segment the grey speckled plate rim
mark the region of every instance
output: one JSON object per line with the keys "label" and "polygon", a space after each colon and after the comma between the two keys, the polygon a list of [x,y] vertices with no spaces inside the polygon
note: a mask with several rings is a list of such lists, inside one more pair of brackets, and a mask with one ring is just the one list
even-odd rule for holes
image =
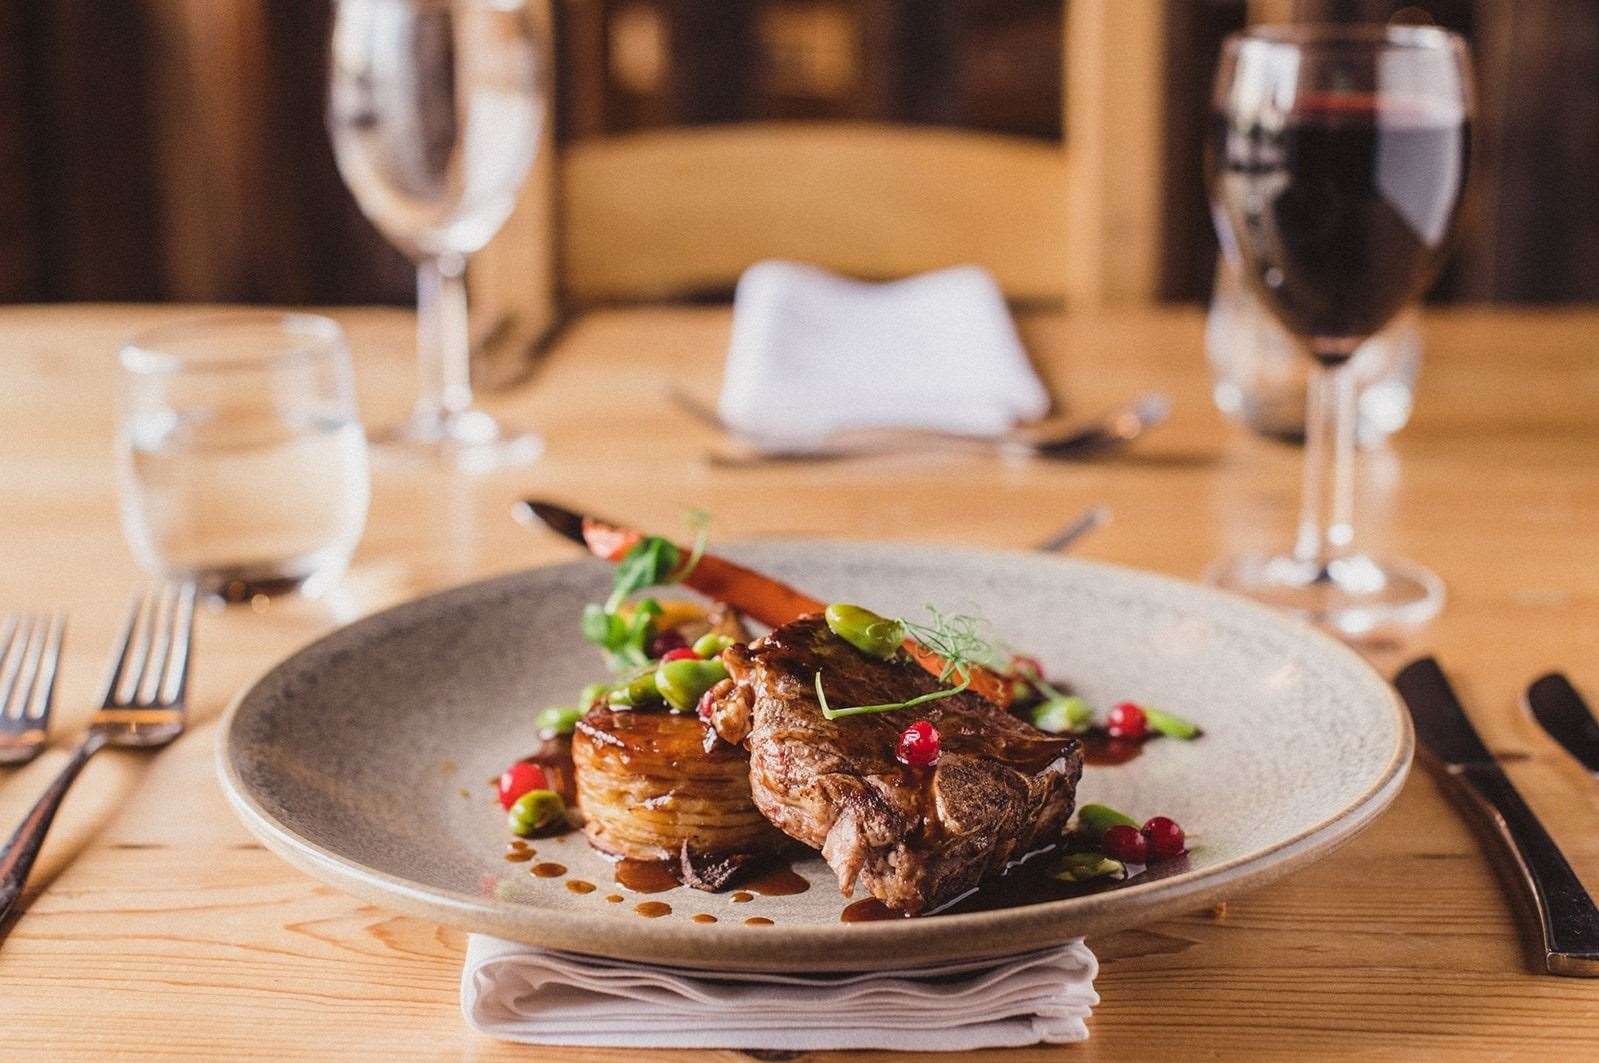
{"label": "grey speckled plate rim", "polygon": [[[722,926],[713,934],[639,920],[620,925],[614,916],[564,912],[534,933],[529,931],[528,905],[429,887],[369,867],[300,836],[261,807],[244,786],[228,750],[236,716],[253,690],[312,646],[359,637],[359,627],[403,620],[455,597],[471,598],[499,584],[527,578],[525,569],[430,594],[371,614],[307,644],[261,675],[231,701],[220,720],[216,748],[219,782],[241,820],[270,850],[290,864],[361,899],[434,922],[540,946],[619,959],[728,970],[872,970],[890,959],[893,965],[1010,955],[1076,937],[1097,935],[1188,912],[1269,883],[1349,842],[1393,802],[1407,777],[1415,747],[1410,718],[1389,683],[1357,652],[1309,625],[1248,600],[1171,577],[1101,562],[1029,552],[934,543],[874,543],[845,540],[775,538],[744,541],[762,547],[830,547],[859,552],[927,549],[1108,573],[1157,593],[1176,594],[1292,629],[1327,653],[1349,659],[1381,688],[1398,724],[1398,740],[1384,769],[1364,792],[1330,817],[1275,845],[1211,867],[1133,883],[1111,891],[1016,908],[921,919],[818,926],[770,927]],[[840,935],[847,935],[853,956],[839,956]],[[1069,927],[1057,920],[1069,910]]]}

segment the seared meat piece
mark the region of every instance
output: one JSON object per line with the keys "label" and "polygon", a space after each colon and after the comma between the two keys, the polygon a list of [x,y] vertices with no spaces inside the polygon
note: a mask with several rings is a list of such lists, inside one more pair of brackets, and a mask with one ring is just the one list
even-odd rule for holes
{"label": "seared meat piece", "polygon": [[742,751],[724,746],[706,753],[702,747],[704,726],[693,716],[656,711],[619,710],[597,705],[580,720],[571,743],[576,777],[576,800],[585,818],[584,830],[591,844],[602,852],[635,860],[670,861],[675,873],[685,884],[714,891],[728,884],[745,866],[788,849],[793,844],[765,819],[751,802],[746,758]]}
{"label": "seared meat piece", "polygon": [[[974,694],[965,693],[905,710],[825,720],[817,702],[813,681],[820,668],[828,703],[836,707],[897,702],[939,689],[936,679],[902,655],[888,662],[872,659],[831,633],[820,616],[790,622],[747,647],[735,646],[722,655],[734,681],[712,707],[711,722],[722,740],[749,746],[751,791],[760,811],[787,834],[823,852],[848,896],[857,883],[888,906],[911,914],[933,909],[965,893],[1013,859],[1058,839],[1066,828],[1083,762],[1078,740],[1045,734]],[[941,756],[933,768],[907,767],[894,757],[899,733],[917,719],[929,719],[941,734]]]}

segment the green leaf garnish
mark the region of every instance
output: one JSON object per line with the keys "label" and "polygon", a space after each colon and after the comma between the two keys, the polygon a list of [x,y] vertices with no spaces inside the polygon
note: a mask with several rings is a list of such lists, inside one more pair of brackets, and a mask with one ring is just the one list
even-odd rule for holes
{"label": "green leaf garnish", "polygon": [[1197,725],[1181,717],[1143,704],[1142,708],[1148,725],[1156,731],[1165,736],[1184,741],[1191,740],[1200,736],[1201,730]]}
{"label": "green leaf garnish", "polygon": [[654,619],[663,611],[654,599],[640,600],[629,617],[622,616],[620,610],[629,597],[647,588],[679,582],[692,572],[703,556],[708,539],[708,515],[697,509],[690,514],[689,522],[696,532],[695,540],[686,563],[678,547],[668,540],[655,536],[642,538],[629,549],[616,568],[611,593],[603,604],[592,603],[584,608],[581,623],[583,638],[603,650],[611,670],[619,672],[649,663],[648,647]]}
{"label": "green leaf garnish", "polygon": [[900,710],[951,697],[969,688],[970,674],[963,676],[956,687],[932,692],[900,702],[848,707],[839,709],[832,709],[827,701],[822,682],[822,674],[819,669],[815,675],[815,687],[820,708],[825,719],[831,720],[852,716]]}
{"label": "green leaf garnish", "polygon": [[618,565],[614,578],[613,589],[604,606],[604,612],[614,614],[629,596],[640,590],[665,583],[680,561],[680,552],[676,546],[664,538],[652,536],[642,539],[631,548]]}

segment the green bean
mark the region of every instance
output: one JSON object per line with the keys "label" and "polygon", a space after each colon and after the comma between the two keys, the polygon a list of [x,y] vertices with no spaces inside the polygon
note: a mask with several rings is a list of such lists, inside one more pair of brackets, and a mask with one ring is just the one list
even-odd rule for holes
{"label": "green bean", "polygon": [[702,658],[711,658],[716,656],[733,644],[734,640],[728,636],[714,631],[707,633],[694,642],[692,648],[695,653]]}
{"label": "green bean", "polygon": [[1080,732],[1092,721],[1092,711],[1085,700],[1077,696],[1051,698],[1031,709],[1032,724],[1039,729],[1051,733]]}
{"label": "green bean", "polygon": [[1130,817],[1103,804],[1088,804],[1081,807],[1078,812],[1078,827],[1091,840],[1097,840],[1110,826],[1125,825],[1139,830],[1139,823]]}
{"label": "green bean", "polygon": [[673,709],[681,711],[693,710],[705,692],[729,674],[720,660],[698,660],[685,658],[661,663],[654,676],[655,687]]}
{"label": "green bean", "polygon": [[536,789],[523,794],[512,805],[508,812],[508,825],[511,833],[524,837],[546,830],[564,820],[565,814],[564,802],[558,793],[545,789]]}
{"label": "green bean", "polygon": [[654,670],[645,670],[621,685],[612,689],[607,697],[609,706],[625,708],[636,708],[658,703],[662,697],[656,686]]}
{"label": "green bean", "polygon": [[553,706],[541,710],[535,718],[535,725],[538,729],[541,738],[547,739],[562,735],[569,735],[573,733],[577,722],[585,712],[585,708],[566,706]]}
{"label": "green bean", "polygon": [[609,694],[612,688],[610,684],[602,682],[593,682],[584,687],[578,700],[579,707],[585,709],[591,707],[595,702],[604,700]]}
{"label": "green bean", "polygon": [[1081,883],[1098,878],[1116,876],[1125,872],[1124,865],[1113,859],[1094,852],[1069,853],[1061,859],[1054,872],[1054,878],[1069,883]]}
{"label": "green bean", "polygon": [[906,638],[905,626],[900,620],[883,617],[862,607],[846,603],[834,603],[827,606],[824,616],[829,629],[836,635],[868,655],[883,660],[892,658]]}
{"label": "green bean", "polygon": [[1145,705],[1142,707],[1148,726],[1163,735],[1180,740],[1192,740],[1201,734],[1200,727],[1183,718],[1156,708]]}

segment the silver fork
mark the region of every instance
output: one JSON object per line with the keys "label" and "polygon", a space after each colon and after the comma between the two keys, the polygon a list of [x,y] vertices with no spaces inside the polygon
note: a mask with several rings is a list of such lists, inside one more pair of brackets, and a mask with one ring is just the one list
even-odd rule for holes
{"label": "silver fork", "polygon": [[67,791],[89,758],[107,745],[144,748],[164,746],[183,733],[196,593],[194,584],[167,583],[135,598],[107,680],[101,707],[68,763],[32,808],[0,852],[0,923],[16,904],[48,830]]}
{"label": "silver fork", "polygon": [[0,640],[0,765],[22,764],[32,759],[45,747],[66,618],[62,614],[7,617]]}

